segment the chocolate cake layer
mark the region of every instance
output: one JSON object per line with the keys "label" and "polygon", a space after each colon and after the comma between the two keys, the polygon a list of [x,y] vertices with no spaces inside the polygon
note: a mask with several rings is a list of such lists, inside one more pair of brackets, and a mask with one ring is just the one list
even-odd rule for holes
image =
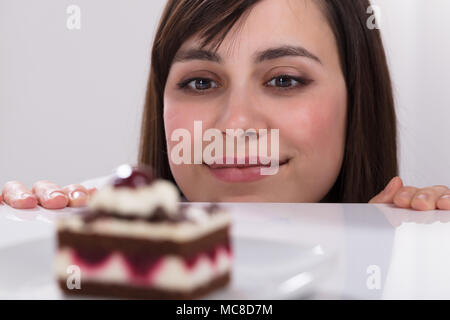
{"label": "chocolate cake layer", "polygon": [[182,222],[190,222],[184,211],[180,209],[179,213],[175,216],[169,215],[162,207],[158,207],[152,212],[147,216],[138,215],[134,213],[130,213],[126,215],[121,214],[117,212],[110,212],[101,210],[93,211],[88,210],[78,213],[83,217],[83,221],[88,224],[97,220],[107,218],[111,218],[128,221],[140,221],[154,223],[167,223],[176,224]]}
{"label": "chocolate cake layer", "polygon": [[58,280],[59,286],[65,294],[104,297],[109,297],[133,299],[151,299],[168,300],[177,299],[185,300],[201,298],[202,297],[209,293],[225,286],[230,282],[230,272],[214,279],[208,283],[189,292],[176,291],[172,291],[153,288],[122,285],[96,282],[81,282],[81,289],[74,289],[70,290],[67,288],[66,281],[62,279]]}
{"label": "chocolate cake layer", "polygon": [[191,257],[199,252],[206,251],[221,245],[230,246],[229,229],[229,225],[192,241],[182,242],[178,242],[163,240],[155,240],[103,234],[79,233],[61,229],[58,233],[58,248],[68,247],[80,251],[86,251],[121,252],[129,254],[137,254],[168,255],[166,254],[177,255],[186,258]]}
{"label": "chocolate cake layer", "polygon": [[[102,210],[93,211],[89,209],[80,212],[79,215],[83,218],[84,222],[88,224],[99,219],[108,218],[113,218],[122,220],[135,221],[137,220],[150,222],[153,223],[170,223],[174,224],[182,222],[192,222],[186,214],[186,212],[191,205],[190,203],[180,204],[180,206],[177,215],[172,215],[168,213],[160,206],[156,208],[146,216],[130,213],[126,215],[116,212],[110,212]],[[209,215],[213,215],[220,211],[220,206],[214,203],[212,203],[207,206],[203,208],[204,212]]]}

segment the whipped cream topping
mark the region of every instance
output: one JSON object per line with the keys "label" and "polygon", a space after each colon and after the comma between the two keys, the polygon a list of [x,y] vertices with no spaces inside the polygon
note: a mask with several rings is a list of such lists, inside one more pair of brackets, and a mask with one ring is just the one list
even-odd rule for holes
{"label": "whipped cream topping", "polygon": [[95,193],[88,204],[89,208],[93,210],[102,210],[119,214],[147,217],[151,216],[157,207],[163,208],[167,214],[175,216],[179,213],[179,205],[180,197],[177,189],[171,182],[160,179],[147,186],[139,187],[135,189],[129,188],[115,188],[110,185],[105,186]]}
{"label": "whipped cream topping", "polygon": [[206,223],[211,219],[210,214],[209,214],[202,208],[197,208],[193,206],[188,206],[190,207],[187,207],[185,212],[188,219],[195,222],[199,224]]}
{"label": "whipped cream topping", "polygon": [[193,223],[189,221],[185,221],[175,224],[166,222],[160,223],[149,223],[141,221],[130,221],[113,218],[107,218],[91,222],[90,224],[86,225],[81,217],[73,216],[68,219],[62,219],[58,220],[58,227],[59,231],[68,230],[72,232],[83,233],[90,233],[139,238],[151,240],[168,240],[178,242],[190,241],[230,225],[231,223],[231,217],[229,213],[225,211],[218,212],[208,217],[206,212],[200,213],[201,209],[196,208],[195,210],[189,210],[189,215],[197,214],[201,217],[202,221],[197,223]]}

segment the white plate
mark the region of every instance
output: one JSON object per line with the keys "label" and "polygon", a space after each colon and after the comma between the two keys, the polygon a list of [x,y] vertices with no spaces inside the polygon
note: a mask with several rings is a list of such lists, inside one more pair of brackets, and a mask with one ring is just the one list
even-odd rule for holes
{"label": "white plate", "polygon": [[[293,299],[305,297],[310,294],[318,281],[333,266],[334,256],[319,246],[313,247],[301,246],[296,244],[270,241],[252,238],[233,237],[234,260],[231,284],[226,288],[218,291],[204,298],[207,299]],[[0,249],[0,299],[62,299],[66,298],[58,289],[53,272],[54,247],[55,243],[53,238],[44,238],[39,240],[22,243]]]}

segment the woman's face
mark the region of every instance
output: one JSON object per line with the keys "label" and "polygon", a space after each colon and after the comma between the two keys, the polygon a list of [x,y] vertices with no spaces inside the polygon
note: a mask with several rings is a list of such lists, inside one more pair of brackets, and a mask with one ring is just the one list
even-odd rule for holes
{"label": "woman's face", "polygon": [[[170,167],[177,184],[189,201],[223,201],[318,202],[328,193],[337,178],[342,164],[345,142],[346,112],[346,85],[340,66],[337,47],[333,34],[320,8],[311,0],[265,0],[255,5],[241,26],[236,24],[220,46],[217,55],[207,54],[193,54],[188,50],[200,48],[200,39],[193,37],[182,45],[171,67],[164,93],[164,120]],[[236,167],[237,158],[234,166],[194,164],[194,144],[199,142],[203,150],[211,143],[198,134],[194,136],[194,121],[201,121],[203,133],[212,127],[221,131],[224,156],[228,156],[226,148],[227,129],[257,130],[267,129],[267,148],[270,154],[271,146],[279,149],[279,168],[277,174],[261,175],[258,166]],[[172,148],[180,145],[180,141],[172,141],[171,136],[175,129],[187,129],[191,135],[191,163],[176,164],[171,155]],[[250,150],[247,139],[246,156],[255,156]],[[276,136],[271,129],[278,129],[279,140],[277,145]],[[263,134],[256,135],[259,141]]]}

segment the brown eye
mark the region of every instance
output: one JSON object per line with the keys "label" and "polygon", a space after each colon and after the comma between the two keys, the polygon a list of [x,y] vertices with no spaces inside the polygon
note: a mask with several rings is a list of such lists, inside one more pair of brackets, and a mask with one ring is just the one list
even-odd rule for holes
{"label": "brown eye", "polygon": [[294,84],[293,82],[296,81],[292,79],[287,77],[279,77],[275,79],[274,80],[274,85],[280,87],[288,87]]}
{"label": "brown eye", "polygon": [[271,79],[271,80],[266,83],[266,86],[271,87],[273,87],[277,89],[291,89],[304,86],[310,83],[312,81],[302,78],[300,78],[287,75],[281,75]]}
{"label": "brown eye", "polygon": [[218,87],[218,86],[215,81],[214,81],[210,79],[203,78],[199,78],[195,79],[189,79],[185,86],[187,86],[191,89],[195,90],[200,91],[206,90]]}

